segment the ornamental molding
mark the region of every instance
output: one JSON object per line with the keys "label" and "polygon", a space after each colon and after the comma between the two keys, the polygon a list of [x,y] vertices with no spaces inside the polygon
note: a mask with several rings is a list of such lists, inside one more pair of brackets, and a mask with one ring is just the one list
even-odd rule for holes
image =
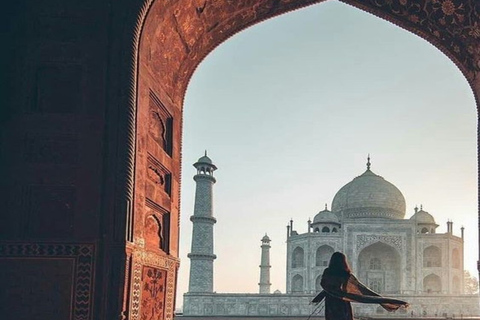
{"label": "ornamental molding", "polygon": [[331,247],[335,251],[341,250],[342,246],[340,245],[342,244],[341,239],[338,239],[338,241],[326,241],[328,242],[317,241],[313,242],[311,246],[314,251],[323,246],[327,246]]}
{"label": "ornamental molding", "polygon": [[171,271],[175,271],[175,269],[179,267],[179,259],[171,256],[161,255],[152,252],[146,251],[134,251],[133,254],[133,259],[135,264],[150,265],[148,266],[159,267]]}
{"label": "ornamental molding", "polygon": [[356,252],[359,253],[365,248],[373,244],[378,242],[386,244],[391,246],[395,248],[398,253],[402,254],[405,250],[405,240],[403,236],[397,235],[385,235],[363,234],[358,235],[354,235],[354,240],[356,244]]}

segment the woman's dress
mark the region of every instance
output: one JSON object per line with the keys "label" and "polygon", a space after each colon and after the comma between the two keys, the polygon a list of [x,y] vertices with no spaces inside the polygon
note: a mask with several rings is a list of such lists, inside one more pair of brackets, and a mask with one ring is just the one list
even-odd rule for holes
{"label": "woman's dress", "polygon": [[356,279],[352,274],[342,270],[338,271],[327,268],[324,272],[322,276],[321,284],[324,290],[311,301],[317,303],[325,298],[325,316],[326,320],[353,320],[353,314],[350,302],[373,303],[379,304],[388,311],[393,311],[403,306],[407,307],[408,303],[401,300],[383,297],[371,290]]}

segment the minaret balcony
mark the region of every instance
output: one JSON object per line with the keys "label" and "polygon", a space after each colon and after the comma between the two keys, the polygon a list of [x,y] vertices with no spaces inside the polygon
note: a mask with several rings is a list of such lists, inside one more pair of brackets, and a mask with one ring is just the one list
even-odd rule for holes
{"label": "minaret balcony", "polygon": [[214,224],[217,222],[216,218],[212,217],[204,216],[197,216],[193,215],[190,217],[190,221],[195,222],[204,222]]}
{"label": "minaret balcony", "polygon": [[188,256],[187,257],[192,259],[199,260],[212,260],[217,258],[218,257],[214,254],[208,254],[194,253],[190,253],[186,255]]}

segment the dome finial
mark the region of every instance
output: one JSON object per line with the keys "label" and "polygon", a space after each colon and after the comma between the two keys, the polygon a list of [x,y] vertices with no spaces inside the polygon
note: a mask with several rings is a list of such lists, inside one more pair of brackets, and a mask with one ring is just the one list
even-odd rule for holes
{"label": "dome finial", "polygon": [[420,211],[423,211],[423,205],[421,203],[420,207]]}
{"label": "dome finial", "polygon": [[325,203],[325,210],[328,210],[327,203]]}
{"label": "dome finial", "polygon": [[205,156],[207,156],[207,150],[205,150]]}
{"label": "dome finial", "polygon": [[367,170],[370,170],[371,163],[370,162],[370,154],[368,154],[367,159]]}

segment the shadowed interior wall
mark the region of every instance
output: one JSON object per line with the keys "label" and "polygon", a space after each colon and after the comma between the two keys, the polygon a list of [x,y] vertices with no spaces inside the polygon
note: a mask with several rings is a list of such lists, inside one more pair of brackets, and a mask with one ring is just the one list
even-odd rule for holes
{"label": "shadowed interior wall", "polygon": [[[126,0],[45,1],[19,0],[5,5],[0,13],[5,49],[1,51],[1,167],[0,266],[8,270],[8,276],[0,276],[0,285],[29,300],[9,299],[7,309],[3,298],[0,312],[9,320],[21,316],[55,319],[134,319],[151,316],[171,319],[173,315],[178,251],[182,105],[188,81],[200,61],[219,44],[237,32],[263,20],[317,2],[312,0],[222,1],[184,0],[180,1]],[[344,1],[390,21],[430,41],[452,59],[464,74],[473,89],[477,103],[480,90],[480,4],[476,0],[453,1],[425,0],[422,6],[412,0],[350,0]],[[46,303],[46,293],[53,300]],[[49,295],[55,290],[62,295]]]}

